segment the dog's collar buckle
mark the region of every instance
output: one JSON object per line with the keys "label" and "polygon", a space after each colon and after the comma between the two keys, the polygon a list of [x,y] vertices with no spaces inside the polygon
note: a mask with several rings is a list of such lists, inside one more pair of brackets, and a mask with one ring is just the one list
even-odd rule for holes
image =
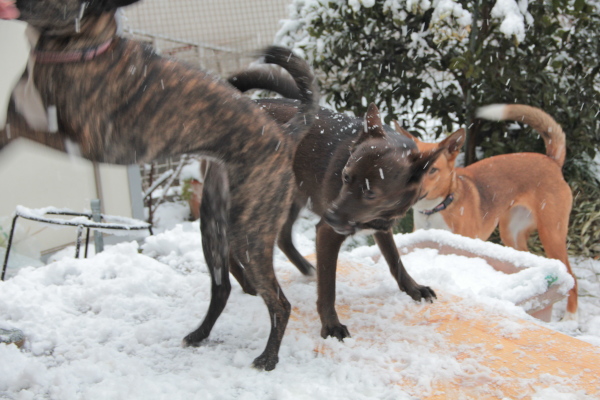
{"label": "dog's collar buckle", "polygon": [[445,209],[451,204],[454,199],[454,198],[453,194],[449,194],[444,200],[444,201],[439,204],[434,208],[430,210],[426,210],[418,211],[421,213],[428,216],[441,211]]}
{"label": "dog's collar buckle", "polygon": [[38,50],[34,51],[35,58],[35,62],[43,64],[80,62],[89,61],[107,51],[111,44],[113,39],[112,38],[100,45],[95,47],[80,50],[65,52],[41,51]]}

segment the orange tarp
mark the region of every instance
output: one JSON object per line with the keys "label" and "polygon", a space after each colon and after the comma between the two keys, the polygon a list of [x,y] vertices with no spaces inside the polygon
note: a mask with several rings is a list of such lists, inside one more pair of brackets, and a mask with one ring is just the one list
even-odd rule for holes
{"label": "orange tarp", "polygon": [[[470,358],[476,358],[477,368],[486,372],[457,376],[451,380],[435,379],[427,393],[416,393],[410,389],[416,383],[402,377],[400,362],[398,368],[398,385],[421,400],[498,399],[526,399],[546,388],[560,387],[560,393],[576,393],[600,399],[600,348],[527,320],[489,310],[485,304],[476,304],[473,299],[466,300],[435,289],[439,299],[432,304],[414,304],[414,313],[400,312],[391,318],[405,325],[432,325],[445,339],[443,351],[453,353],[456,360],[464,361]],[[337,308],[341,321],[352,322],[350,328],[357,345],[367,348],[377,348],[384,340],[386,327],[361,326],[361,312],[366,312],[364,307],[353,309],[351,305],[338,304]],[[319,335],[313,328],[319,324],[316,312],[294,309],[292,313],[293,329],[306,330],[306,334]],[[368,274],[359,272],[368,268],[341,259],[338,268],[338,280],[351,279],[368,279]],[[325,357],[333,357],[335,353],[332,344],[335,339],[329,338],[318,342],[315,352]],[[371,298],[375,307],[386,300],[381,298]],[[430,343],[430,350],[435,352],[441,343]],[[282,283],[293,277],[283,275]],[[365,363],[378,361],[365,359]]]}

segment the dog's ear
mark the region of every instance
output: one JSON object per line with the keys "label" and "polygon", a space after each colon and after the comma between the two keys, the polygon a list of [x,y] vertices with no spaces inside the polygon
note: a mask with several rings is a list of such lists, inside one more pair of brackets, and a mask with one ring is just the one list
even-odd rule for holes
{"label": "dog's ear", "polygon": [[453,133],[442,141],[440,143],[440,147],[446,147],[451,155],[458,154],[462,148],[466,138],[465,128],[461,128]]}
{"label": "dog's ear", "polygon": [[395,128],[396,132],[397,132],[412,140],[416,143],[422,142],[420,140],[420,139],[413,135],[405,129],[399,124],[397,120],[393,121]]}
{"label": "dog's ear", "polygon": [[374,138],[384,138],[386,134],[383,127],[383,123],[380,117],[379,111],[377,107],[373,102],[369,106],[363,122],[364,126],[363,130],[359,136],[355,145],[358,145],[363,142],[369,139]]}
{"label": "dog's ear", "polygon": [[447,148],[443,146],[441,146],[432,150],[424,152],[414,152],[409,155],[409,160],[411,163],[411,176],[408,182],[416,182],[421,180],[421,179],[428,171],[438,158]]}
{"label": "dog's ear", "polygon": [[92,0],[88,2],[87,7],[88,11],[98,13],[113,11],[121,7],[125,7],[141,0]]}

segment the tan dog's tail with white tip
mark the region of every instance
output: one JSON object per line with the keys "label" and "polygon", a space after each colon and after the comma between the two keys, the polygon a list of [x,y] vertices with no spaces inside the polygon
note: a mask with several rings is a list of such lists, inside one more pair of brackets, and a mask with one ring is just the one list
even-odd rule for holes
{"label": "tan dog's tail with white tip", "polygon": [[565,135],[562,128],[550,115],[538,108],[519,104],[494,104],[478,108],[476,114],[477,118],[492,120],[510,120],[525,123],[542,135],[545,143],[547,156],[553,159],[562,167],[564,164],[566,154]]}

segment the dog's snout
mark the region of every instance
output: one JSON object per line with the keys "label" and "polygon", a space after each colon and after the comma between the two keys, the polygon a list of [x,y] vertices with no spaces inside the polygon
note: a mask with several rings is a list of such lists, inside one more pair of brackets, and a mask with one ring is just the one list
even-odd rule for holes
{"label": "dog's snout", "polygon": [[346,219],[332,208],[330,208],[323,216],[325,222],[329,225],[338,233],[344,235],[348,235],[353,234],[356,230],[356,223],[352,221]]}

